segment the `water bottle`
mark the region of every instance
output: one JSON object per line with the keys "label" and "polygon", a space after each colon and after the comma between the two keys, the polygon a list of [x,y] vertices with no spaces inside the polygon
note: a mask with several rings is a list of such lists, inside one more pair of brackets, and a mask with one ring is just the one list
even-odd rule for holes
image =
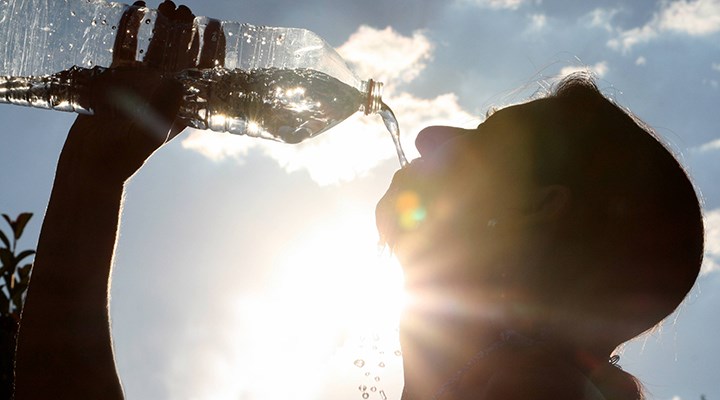
{"label": "water bottle", "polygon": [[[318,35],[305,29],[258,26],[197,16],[190,24],[172,27],[159,11],[136,4],[131,6],[102,0],[0,0],[0,37],[7,43],[0,51],[0,102],[88,114],[93,114],[94,108],[87,94],[94,76],[120,61],[148,64],[151,53],[157,66],[183,83],[185,96],[178,116],[191,127],[248,135],[292,143],[296,143],[325,131],[358,111],[368,114],[379,113],[393,136],[400,156],[397,123],[392,112],[382,101],[382,83],[358,78],[334,49]],[[177,36],[186,37],[185,46],[157,48],[154,44],[159,34],[176,36],[163,43],[177,43]],[[186,57],[181,65],[191,66],[180,71],[174,68],[178,57]]]}

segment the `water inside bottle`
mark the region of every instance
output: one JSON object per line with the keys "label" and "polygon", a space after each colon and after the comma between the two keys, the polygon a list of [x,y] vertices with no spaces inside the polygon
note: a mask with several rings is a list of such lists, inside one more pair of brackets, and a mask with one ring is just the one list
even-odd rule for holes
{"label": "water inside bottle", "polygon": [[[197,128],[260,137],[288,143],[297,143],[326,131],[356,112],[365,101],[366,94],[324,73],[308,69],[283,69],[271,68],[248,71],[214,68],[210,69],[188,69],[175,77],[184,85],[185,93],[178,117],[190,126]],[[105,70],[100,67],[89,69],[74,67],[68,70],[53,75],[40,77],[0,77],[0,102],[88,114],[94,113],[87,91],[95,77]],[[398,123],[393,111],[383,102],[379,113],[394,142],[399,161],[402,167],[408,164],[400,144]]]}
{"label": "water inside bottle", "polygon": [[[185,105],[179,115],[192,126],[202,129],[208,129],[265,138],[290,143],[297,143],[326,131],[356,112],[366,96],[356,89],[324,73],[308,69],[285,69],[271,68],[248,71],[214,68],[199,70],[188,70],[179,75],[187,90]],[[400,143],[399,125],[393,111],[383,102],[380,114],[393,140],[401,167],[408,164]]]}
{"label": "water inside bottle", "polygon": [[297,143],[319,134],[354,114],[362,103],[362,94],[356,89],[324,73],[307,69],[286,69],[270,68],[247,71],[214,68],[186,70],[177,77],[186,88],[186,95],[179,116],[196,128],[242,134],[290,143]]}

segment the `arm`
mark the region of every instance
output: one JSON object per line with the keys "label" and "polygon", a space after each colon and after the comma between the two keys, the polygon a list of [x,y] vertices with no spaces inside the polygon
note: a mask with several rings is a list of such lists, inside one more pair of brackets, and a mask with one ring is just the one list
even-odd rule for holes
{"label": "arm", "polygon": [[[69,134],[58,163],[53,189],[41,232],[26,304],[23,311],[16,355],[16,399],[122,399],[122,389],[115,369],[108,313],[109,283],[124,183],[159,146],[180,132],[184,125],[173,123],[180,104],[181,88],[174,80],[163,79],[162,75],[192,67],[204,68],[224,64],[224,41],[220,40],[213,53],[196,55],[198,38],[192,35],[194,14],[185,7],[166,1],[159,6],[160,15],[155,26],[156,31],[142,66],[137,67],[134,58],[137,42],[137,35],[117,36],[112,67],[94,81],[91,95],[97,108],[94,117],[79,116]],[[140,21],[135,14],[145,3],[136,1],[123,18],[121,32],[133,32]],[[205,35],[216,35],[222,27],[213,25],[206,30]]]}
{"label": "arm", "polygon": [[[150,78],[147,71],[130,70],[117,72],[98,86],[105,93],[124,93],[139,105],[125,115],[121,112],[106,112],[104,116],[79,116],[69,134],[58,163],[53,189],[41,232],[29,291],[22,317],[16,359],[16,399],[121,399],[122,391],[115,369],[108,314],[108,287],[124,182],[168,136],[179,101],[179,89],[171,82]],[[143,84],[130,88],[122,82],[139,81]],[[148,126],[142,121],[155,121]]]}

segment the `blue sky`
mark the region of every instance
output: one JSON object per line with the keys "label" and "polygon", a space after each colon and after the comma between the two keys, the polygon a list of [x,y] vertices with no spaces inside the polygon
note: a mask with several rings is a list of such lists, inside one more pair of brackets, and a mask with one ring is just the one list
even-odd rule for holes
{"label": "blue sky", "polygon": [[[398,281],[397,267],[375,248],[374,207],[398,165],[391,141],[379,118],[358,115],[305,144],[290,146],[253,139],[189,130],[158,152],[128,184],[114,272],[112,310],[118,365],[129,399],[362,399],[359,388],[366,384],[370,399],[399,398],[401,379],[393,321]],[[720,187],[714,178],[720,171],[720,0],[613,1],[527,0],[375,1],[270,1],[190,0],[185,3],[198,14],[261,25],[301,27],[316,32],[339,50],[361,77],[385,81],[385,99],[398,116],[408,157],[417,156],[412,145],[417,130],[432,123],[476,126],[489,107],[520,101],[545,87],[558,76],[581,67],[593,71],[605,93],[646,121],[677,153],[702,192],[708,229],[706,263],[698,283],[680,310],[655,331],[626,345],[619,364],[642,379],[652,399],[720,399],[716,376],[720,366],[720,345],[717,341],[720,278]],[[0,107],[0,188],[1,213],[34,212],[24,245],[34,247],[50,191],[55,164],[73,115],[4,105]],[[361,357],[365,362],[361,368],[352,363]]]}

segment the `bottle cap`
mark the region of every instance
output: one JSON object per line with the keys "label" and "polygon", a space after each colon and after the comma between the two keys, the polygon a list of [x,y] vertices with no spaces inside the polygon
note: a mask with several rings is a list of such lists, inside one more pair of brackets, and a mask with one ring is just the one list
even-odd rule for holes
{"label": "bottle cap", "polygon": [[376,113],[381,110],[382,102],[382,95],[383,83],[370,79],[370,80],[362,82],[362,91],[367,94],[366,100],[363,106],[364,114],[367,115]]}

